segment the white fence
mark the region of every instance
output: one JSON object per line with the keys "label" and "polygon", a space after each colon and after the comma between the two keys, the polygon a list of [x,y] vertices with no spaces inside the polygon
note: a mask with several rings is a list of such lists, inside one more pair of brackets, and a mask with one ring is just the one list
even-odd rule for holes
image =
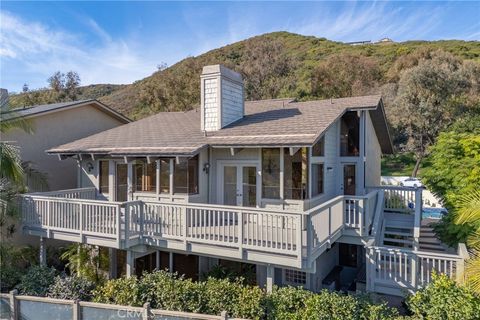
{"label": "white fence", "polygon": [[212,315],[151,309],[148,303],[141,307],[134,307],[69,300],[56,299],[41,297],[26,296],[16,295],[15,290],[8,294],[0,294],[0,320],[82,320],[123,319],[146,320],[207,320],[242,320],[228,317],[227,312],[222,312],[221,315]]}

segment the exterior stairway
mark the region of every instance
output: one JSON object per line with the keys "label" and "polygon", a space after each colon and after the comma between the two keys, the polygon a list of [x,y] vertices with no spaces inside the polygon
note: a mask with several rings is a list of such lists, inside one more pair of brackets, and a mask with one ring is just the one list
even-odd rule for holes
{"label": "exterior stairway", "polygon": [[451,253],[455,251],[454,249],[449,247],[443,243],[441,241],[435,234],[434,229],[435,220],[429,219],[423,219],[422,224],[420,229],[420,233],[419,244],[420,250],[434,252]]}

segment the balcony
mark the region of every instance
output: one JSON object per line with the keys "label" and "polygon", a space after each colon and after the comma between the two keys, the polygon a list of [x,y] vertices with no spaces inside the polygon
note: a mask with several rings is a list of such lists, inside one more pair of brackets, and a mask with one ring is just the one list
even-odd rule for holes
{"label": "balcony", "polygon": [[189,253],[201,254],[252,262],[264,263],[306,269],[311,269],[316,258],[327,249],[343,234],[353,234],[366,237],[370,235],[377,205],[379,191],[373,191],[365,196],[339,196],[305,212],[275,211],[270,209],[191,203],[183,204],[146,201],[112,202],[96,200],[94,187],[42,193],[22,195],[23,228],[25,233],[42,237],[123,249],[139,250],[146,245]]}

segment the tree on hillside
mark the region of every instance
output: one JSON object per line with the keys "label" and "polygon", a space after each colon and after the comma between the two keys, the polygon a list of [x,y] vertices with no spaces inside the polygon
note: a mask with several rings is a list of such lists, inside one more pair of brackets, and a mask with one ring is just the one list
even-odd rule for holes
{"label": "tree on hillside", "polygon": [[246,44],[245,49],[240,61],[239,71],[243,74],[246,97],[249,100],[256,100],[277,98],[281,96],[282,91],[291,92],[295,82],[293,78],[293,73],[297,64],[292,58],[288,56],[286,50],[280,41],[271,39],[253,39]]}
{"label": "tree on hillside", "polygon": [[479,110],[478,99],[478,94],[473,94],[478,87],[478,77],[480,77],[480,69],[477,64],[463,64],[460,60],[445,52],[437,51],[430,60],[421,60],[418,65],[403,72],[399,81],[397,95],[390,109],[391,113],[390,121],[395,125],[403,128],[408,137],[406,150],[414,152],[416,157],[416,165],[411,175],[416,176],[421,162],[427,153],[428,146],[433,145],[439,133],[460,117],[464,117]]}
{"label": "tree on hillside", "polygon": [[381,77],[380,69],[378,63],[372,58],[359,55],[344,54],[332,55],[320,63],[313,72],[311,80],[311,94],[316,97],[325,99],[332,98],[337,98],[362,95],[378,92],[378,88]]}
{"label": "tree on hillside", "polygon": [[53,98],[54,102],[59,102],[75,100],[77,95],[77,89],[80,84],[80,78],[77,72],[73,71],[70,71],[65,74],[59,71],[57,71],[47,80],[51,89],[53,90]]}

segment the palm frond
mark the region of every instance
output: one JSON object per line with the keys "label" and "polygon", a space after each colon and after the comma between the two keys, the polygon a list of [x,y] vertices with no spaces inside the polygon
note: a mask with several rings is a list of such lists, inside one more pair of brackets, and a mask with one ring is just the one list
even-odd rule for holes
{"label": "palm frond", "polygon": [[459,197],[458,205],[456,209],[457,213],[456,216],[455,223],[460,224],[472,224],[476,225],[480,223],[480,190],[474,190]]}
{"label": "palm frond", "polygon": [[7,142],[0,142],[0,178],[9,180],[20,185],[24,184],[23,183],[23,177],[24,171],[21,164],[20,152],[18,147],[11,144]]}
{"label": "palm frond", "polygon": [[23,117],[19,116],[17,112],[9,110],[2,110],[0,113],[0,133],[5,133],[15,128],[20,129],[29,134],[33,134],[34,130],[31,121]]}
{"label": "palm frond", "polygon": [[468,285],[475,291],[480,294],[480,253],[479,251],[475,251],[470,254],[471,257],[466,263],[465,275],[467,280]]}
{"label": "palm frond", "polygon": [[40,192],[47,191],[49,187],[48,185],[48,181],[46,173],[39,171],[35,166],[33,162],[29,161],[24,161],[26,162],[22,162],[22,166],[24,173],[25,184],[28,189],[28,192]]}

